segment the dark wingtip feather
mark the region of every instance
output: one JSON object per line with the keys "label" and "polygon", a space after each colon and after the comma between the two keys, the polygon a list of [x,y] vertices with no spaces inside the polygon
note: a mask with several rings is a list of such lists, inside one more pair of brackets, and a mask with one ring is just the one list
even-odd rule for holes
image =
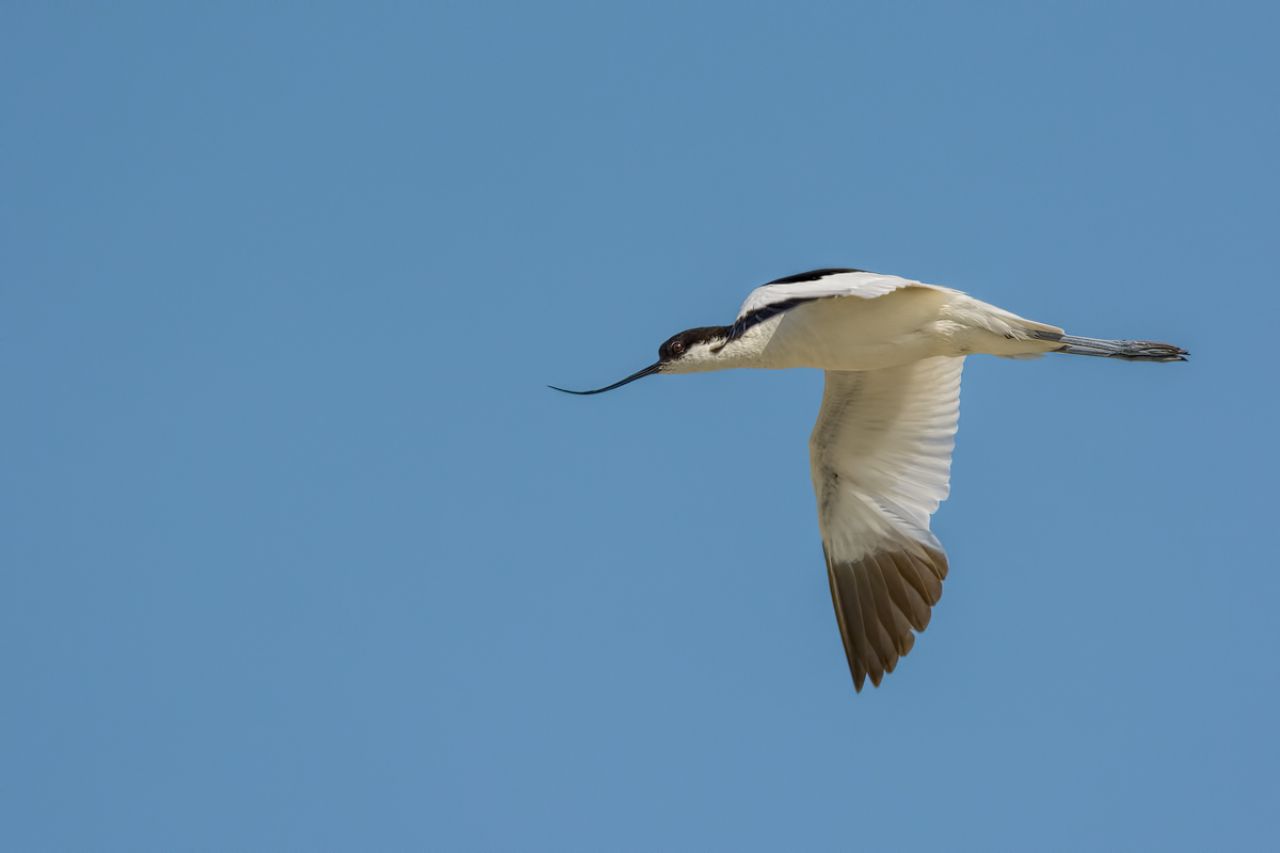
{"label": "dark wingtip feather", "polygon": [[868,676],[873,686],[879,687],[885,675],[894,671],[899,661],[914,648],[915,633],[927,626],[931,612],[930,607],[940,599],[943,579],[949,570],[945,553],[932,547],[904,543],[900,549],[869,554],[855,561],[837,562],[827,558],[830,590],[844,649],[856,692],[860,693]]}

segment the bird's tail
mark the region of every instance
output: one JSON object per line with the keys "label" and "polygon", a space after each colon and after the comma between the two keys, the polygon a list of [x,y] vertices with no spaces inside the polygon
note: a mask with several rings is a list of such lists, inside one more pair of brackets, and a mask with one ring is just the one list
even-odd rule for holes
{"label": "bird's tail", "polygon": [[1114,358],[1135,361],[1146,361],[1163,362],[1186,361],[1189,354],[1186,350],[1171,344],[1152,341],[1095,339],[1048,332],[1035,331],[1031,335],[1038,339],[1062,344],[1055,351],[1067,354]]}

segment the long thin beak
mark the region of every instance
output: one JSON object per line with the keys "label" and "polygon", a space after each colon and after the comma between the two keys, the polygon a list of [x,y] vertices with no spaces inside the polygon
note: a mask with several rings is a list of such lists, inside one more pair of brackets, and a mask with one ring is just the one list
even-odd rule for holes
{"label": "long thin beak", "polygon": [[591,395],[601,393],[615,389],[639,379],[659,372],[662,362],[657,362],[619,381],[604,387],[592,390],[578,391],[561,388],[554,386],[548,388],[570,394],[581,395]]}

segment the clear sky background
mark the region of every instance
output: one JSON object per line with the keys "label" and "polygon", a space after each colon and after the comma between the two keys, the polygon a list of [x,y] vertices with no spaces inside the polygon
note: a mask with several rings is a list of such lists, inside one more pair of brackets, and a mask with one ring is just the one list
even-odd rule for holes
{"label": "clear sky background", "polygon": [[[1280,780],[1276,525],[1278,134],[1276,5],[1264,3],[441,3],[5,4],[0,13],[0,707],[0,846],[10,850],[881,850],[1272,849]],[[1080,359],[969,360],[950,500],[934,519],[953,568],[931,626],[883,687],[854,696],[832,614],[811,493],[806,444],[822,388],[816,371],[653,378],[602,398],[565,398],[543,386],[595,387],[650,363],[661,340],[687,326],[728,322],[751,286],[828,264],[855,266],[946,284],[1082,335],[1168,339],[1194,352],[1185,366]]]}

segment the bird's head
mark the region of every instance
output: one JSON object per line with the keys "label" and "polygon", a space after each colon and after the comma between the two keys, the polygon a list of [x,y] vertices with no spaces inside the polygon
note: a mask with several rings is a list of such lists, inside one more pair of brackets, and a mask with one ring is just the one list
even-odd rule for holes
{"label": "bird's head", "polygon": [[659,347],[659,371],[666,373],[685,373],[712,370],[722,365],[721,349],[729,338],[730,328],[723,326],[690,328],[673,336]]}
{"label": "bird's head", "polygon": [[554,386],[548,387],[567,393],[585,395],[601,393],[620,387],[643,377],[660,373],[685,373],[714,370],[724,366],[720,351],[729,338],[730,327],[720,326],[690,328],[669,338],[659,348],[659,361],[606,387],[584,391],[575,391]]}

